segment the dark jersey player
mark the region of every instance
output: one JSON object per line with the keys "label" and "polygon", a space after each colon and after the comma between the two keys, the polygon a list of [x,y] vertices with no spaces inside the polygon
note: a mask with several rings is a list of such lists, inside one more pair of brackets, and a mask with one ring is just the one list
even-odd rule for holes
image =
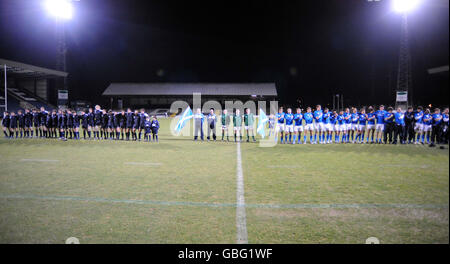
{"label": "dark jersey player", "polygon": [[127,109],[126,118],[126,140],[129,140],[130,132],[133,126],[133,118],[134,114],[131,110],[130,108]]}
{"label": "dark jersey player", "polygon": [[139,116],[139,120],[140,124],[139,129],[139,142],[141,139],[141,131],[145,129],[145,124],[146,118],[149,116],[145,113],[145,109],[142,108],[140,111]]}
{"label": "dark jersey player", "polygon": [[133,140],[136,141],[137,139],[137,131],[139,130],[140,124],[140,116],[138,110],[135,110],[134,114],[133,115],[133,119],[132,136]]}
{"label": "dark jersey player", "polygon": [[4,112],[2,122],[2,127],[4,135],[7,138],[9,138],[11,134],[10,131],[9,127],[10,123],[10,115],[8,111]]}

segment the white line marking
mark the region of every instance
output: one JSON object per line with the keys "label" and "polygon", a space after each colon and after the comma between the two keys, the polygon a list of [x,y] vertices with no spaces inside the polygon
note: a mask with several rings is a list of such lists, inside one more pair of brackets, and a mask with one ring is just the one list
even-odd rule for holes
{"label": "white line marking", "polygon": [[240,143],[238,141],[237,146],[237,187],[236,194],[237,198],[236,215],[237,239],[237,244],[248,244],[248,238],[246,222],[246,211],[245,207],[244,188],[244,183],[242,166],[241,155]]}
{"label": "white line marking", "polygon": [[[120,199],[96,197],[59,196],[42,196],[30,194],[0,194],[0,199],[27,199],[44,200],[67,201],[81,201],[105,203],[121,203],[143,205],[154,205],[177,206],[186,206],[209,207],[237,207],[237,203],[214,203],[202,202],[180,201],[169,201],[147,200],[140,200]],[[449,209],[449,204],[245,204],[245,208],[287,209],[328,209],[332,208],[337,209],[343,209],[354,208],[359,209],[363,208],[384,209],[406,208],[427,209]]]}
{"label": "white line marking", "polygon": [[299,168],[302,166],[296,165],[267,165],[268,168]]}
{"label": "white line marking", "polygon": [[21,159],[21,161],[32,162],[59,162],[59,160],[55,160],[43,159]]}
{"label": "white line marking", "polygon": [[125,162],[126,165],[133,165],[148,166],[160,166],[163,164],[161,163],[156,163],[140,162]]}

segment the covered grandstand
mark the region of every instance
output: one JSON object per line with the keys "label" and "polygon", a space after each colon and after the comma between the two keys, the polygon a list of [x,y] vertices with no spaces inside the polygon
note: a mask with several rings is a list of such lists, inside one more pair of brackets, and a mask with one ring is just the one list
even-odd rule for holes
{"label": "covered grandstand", "polygon": [[[68,77],[68,73],[14,61],[3,59],[0,58],[0,64],[2,75],[0,82],[0,110],[5,111],[6,107],[8,111],[16,111],[21,108],[38,108],[42,106],[49,108],[54,108],[57,103],[58,86],[56,80]],[[5,95],[5,88],[7,92]]]}
{"label": "covered grandstand", "polygon": [[112,108],[130,107],[135,108],[141,107],[146,108],[167,108],[175,101],[185,101],[191,104],[193,99],[193,93],[201,93],[202,100],[214,100],[220,102],[223,106],[226,101],[240,100],[244,102],[251,100],[255,101],[260,100],[275,100],[277,96],[277,91],[275,83],[111,83],[103,93],[102,95],[110,99]]}

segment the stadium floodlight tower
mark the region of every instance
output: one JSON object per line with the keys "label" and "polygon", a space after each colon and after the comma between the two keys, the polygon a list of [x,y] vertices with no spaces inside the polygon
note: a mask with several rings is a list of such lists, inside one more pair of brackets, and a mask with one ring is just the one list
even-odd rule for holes
{"label": "stadium floodlight tower", "polygon": [[405,110],[409,104],[412,104],[411,69],[411,59],[408,36],[408,14],[416,8],[420,4],[420,0],[392,0],[392,10],[398,13],[402,16],[401,28],[400,45],[398,67],[397,77],[396,98],[396,107],[400,107]]}
{"label": "stadium floodlight tower", "polygon": [[[57,60],[56,64],[57,70],[60,70],[66,72],[66,52],[67,52],[65,36],[65,21],[70,20],[73,15],[73,11],[72,0],[46,0],[44,3],[45,9],[47,10],[48,14],[55,18],[56,33],[57,43]],[[67,79],[65,76],[63,79],[63,84],[64,90],[67,90]]]}

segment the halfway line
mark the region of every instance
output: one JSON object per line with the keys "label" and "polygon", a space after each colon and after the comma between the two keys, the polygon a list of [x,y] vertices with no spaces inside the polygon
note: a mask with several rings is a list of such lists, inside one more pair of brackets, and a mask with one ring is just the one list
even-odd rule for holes
{"label": "halfway line", "polygon": [[244,183],[242,165],[241,155],[240,142],[237,142],[237,168],[236,172],[237,176],[237,183],[236,198],[237,202],[236,207],[236,216],[237,238],[237,244],[248,244],[248,238],[246,222],[246,216],[244,192]]}

